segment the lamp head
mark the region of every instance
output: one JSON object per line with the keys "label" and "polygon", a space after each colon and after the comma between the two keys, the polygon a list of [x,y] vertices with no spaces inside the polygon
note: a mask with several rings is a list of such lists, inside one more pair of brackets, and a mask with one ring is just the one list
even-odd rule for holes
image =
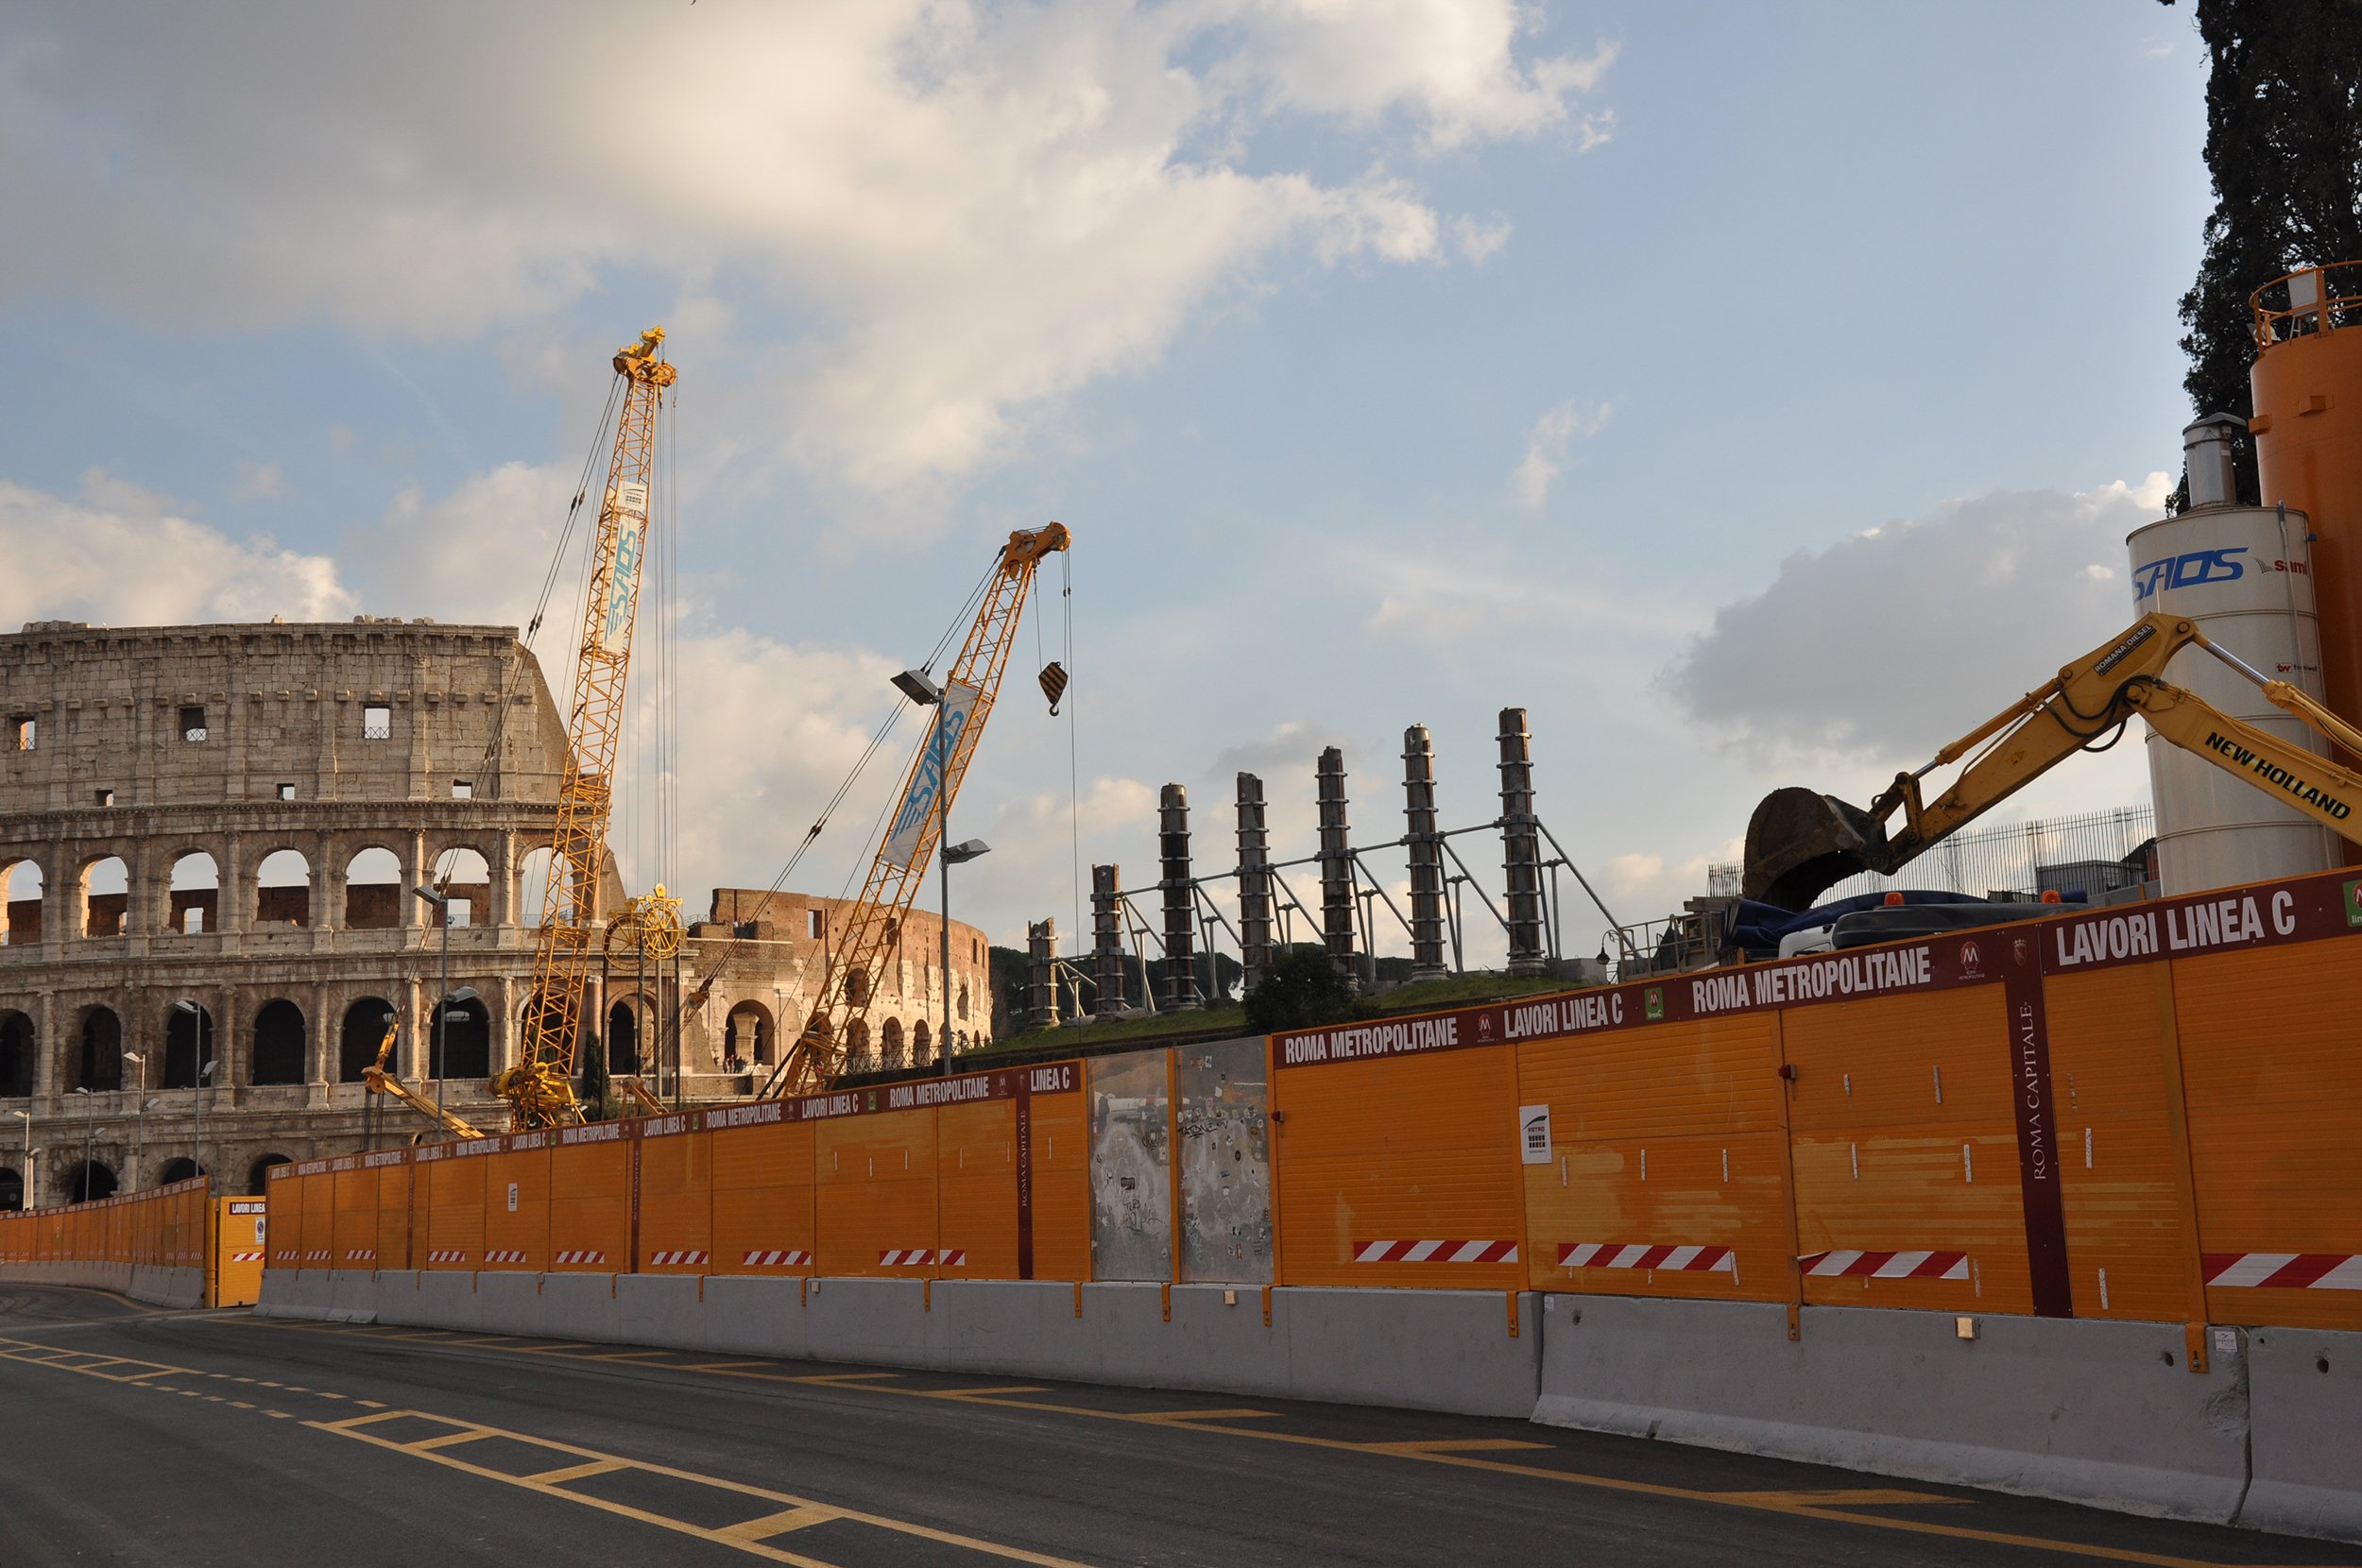
{"label": "lamp head", "polygon": [[906,670],[892,677],[892,683],[914,706],[932,707],[941,702],[943,695],[943,688],[923,671]]}
{"label": "lamp head", "polygon": [[437,908],[447,907],[448,898],[439,892],[425,886],[416,886],[412,890],[415,896]]}
{"label": "lamp head", "polygon": [[946,846],[942,852],[947,863],[954,865],[966,863],[990,852],[990,845],[979,839],[971,839],[958,844]]}

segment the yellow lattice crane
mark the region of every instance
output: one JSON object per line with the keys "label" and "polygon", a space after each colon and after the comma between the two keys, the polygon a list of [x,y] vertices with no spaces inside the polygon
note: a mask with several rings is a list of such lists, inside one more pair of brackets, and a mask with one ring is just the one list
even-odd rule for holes
{"label": "yellow lattice crane", "polygon": [[[841,1071],[851,1033],[864,1020],[938,844],[942,827],[995,702],[1036,570],[1047,556],[1070,548],[1070,534],[1053,521],[1037,530],[1013,531],[1005,544],[962,646],[939,687],[922,677],[917,682],[935,713],[906,780],[893,819],[876,852],[861,895],[835,945],[813,1011],[792,1050],[765,1085],[765,1095],[801,1094],[826,1084]],[[1054,665],[1058,691],[1063,691],[1065,673]],[[1056,698],[1045,671],[1045,692]]]}
{"label": "yellow lattice crane", "polygon": [[619,350],[611,363],[624,383],[610,465],[599,514],[550,864],[520,1063],[495,1078],[492,1087],[510,1103],[512,1126],[520,1131],[583,1120],[572,1082],[579,1051],[585,982],[593,963],[597,900],[613,791],[613,771],[625,712],[625,700],[654,490],[658,416],[676,371],[660,354],[664,332],[651,327],[637,342]]}

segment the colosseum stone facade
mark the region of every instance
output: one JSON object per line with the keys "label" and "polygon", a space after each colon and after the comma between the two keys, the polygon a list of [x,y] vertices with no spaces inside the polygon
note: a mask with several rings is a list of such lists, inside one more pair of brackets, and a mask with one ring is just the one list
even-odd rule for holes
{"label": "colosseum stone facade", "polygon": [[[484,1079],[516,1060],[566,735],[539,665],[509,628],[362,618],[351,623],[109,628],[43,622],[0,639],[0,1208],[155,1184],[187,1175],[200,1161],[226,1191],[258,1190],[267,1165],[410,1139],[427,1124],[362,1087],[390,1014],[398,1023],[395,1065],[471,1120],[500,1124]],[[614,1070],[647,1075],[663,1093],[703,1102],[749,1093],[808,1010],[847,908],[835,899],[724,888],[713,893],[678,962],[655,975],[627,954],[608,963],[590,998]],[[854,1049],[888,1064],[932,1060],[939,1044],[945,990],[936,917],[914,913]],[[954,1049],[983,1041],[989,1024],[988,957],[982,931],[955,922],[950,984]],[[428,1044],[447,946],[452,993],[440,1075]],[[449,927],[407,889],[435,881],[452,901]]]}

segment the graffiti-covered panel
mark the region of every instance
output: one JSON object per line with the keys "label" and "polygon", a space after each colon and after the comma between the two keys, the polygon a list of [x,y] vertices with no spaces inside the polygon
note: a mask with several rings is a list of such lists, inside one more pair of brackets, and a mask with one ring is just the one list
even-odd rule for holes
{"label": "graffiti-covered panel", "polygon": [[1091,1112],[1092,1274],[1098,1280],[1168,1281],[1172,1279],[1172,1157],[1167,1050],[1157,1049],[1096,1060],[1087,1067]]}
{"label": "graffiti-covered panel", "polygon": [[1183,1280],[1197,1282],[1264,1284],[1272,1282],[1273,1218],[1267,1120],[1267,1057],[1264,1038],[1258,1037],[1176,1048],[1180,1108],[1177,1122],[1181,1165]]}

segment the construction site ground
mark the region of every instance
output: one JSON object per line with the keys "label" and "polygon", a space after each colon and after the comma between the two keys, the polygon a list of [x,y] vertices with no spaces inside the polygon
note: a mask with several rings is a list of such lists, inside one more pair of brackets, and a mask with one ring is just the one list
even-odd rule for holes
{"label": "construction site ground", "polygon": [[[718,1563],[757,1559],[833,1565],[1567,1562],[1727,1563],[1741,1539],[1748,1562],[1770,1564],[2316,1564],[2362,1562],[2353,1549],[1499,1420],[841,1367],[437,1331],[259,1319],[242,1312],[158,1312],[100,1292],[0,1287],[0,1481],[15,1503],[0,1524],[0,1559],[18,1568],[85,1562],[406,1564],[457,1560]],[[121,1462],[56,1462],[60,1454],[119,1456]]]}

